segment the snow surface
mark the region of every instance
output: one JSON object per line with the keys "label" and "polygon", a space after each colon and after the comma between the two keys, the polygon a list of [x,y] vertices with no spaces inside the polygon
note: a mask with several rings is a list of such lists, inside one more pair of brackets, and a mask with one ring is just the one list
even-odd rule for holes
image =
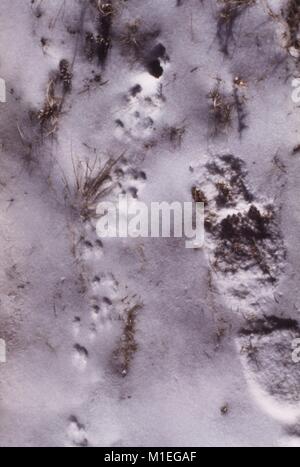
{"label": "snow surface", "polygon": [[[221,4],[214,0],[136,0],[114,0],[110,49],[104,66],[84,53],[86,33],[95,31],[98,4],[84,0],[1,0],[0,5],[0,76],[6,81],[7,103],[0,103],[0,134],[1,160],[0,337],[7,342],[7,362],[0,365],[0,446],[300,446],[300,366],[292,362],[292,340],[300,336],[298,329],[300,261],[299,154],[292,151],[299,144],[298,107],[292,100],[292,79],[300,76],[295,61],[282,40],[285,24],[271,17],[263,0],[245,10],[235,24],[228,55],[224,54],[216,31]],[[230,154],[244,161],[243,177],[259,209],[272,205],[277,221],[276,252],[266,254],[276,281],[268,281],[257,265],[230,273],[213,266],[217,239],[208,234],[203,250],[186,250],[183,239],[97,239],[93,214],[81,215],[82,194],[75,186],[87,163],[121,158],[111,172],[112,189],[105,198],[113,201],[121,192],[145,201],[192,201],[191,190],[196,184],[204,191],[220,221],[235,212],[245,212],[252,205],[239,194],[233,207],[218,208],[213,201],[218,177],[208,172],[207,163],[220,163],[220,156]],[[230,126],[216,136],[212,126],[209,93],[219,84],[223,95],[232,96],[236,76],[246,81],[238,88],[245,110],[245,129],[239,134],[236,114]],[[72,64],[72,88],[65,95],[62,109],[52,129],[43,130],[35,115],[44,108],[47,87],[63,58]],[[166,48],[160,60],[164,74],[158,78],[150,74],[147,65],[158,43]],[[273,316],[293,321],[293,326],[272,326]],[[279,2],[272,1],[268,4],[280,15]],[[139,32],[128,38],[128,25]]]}

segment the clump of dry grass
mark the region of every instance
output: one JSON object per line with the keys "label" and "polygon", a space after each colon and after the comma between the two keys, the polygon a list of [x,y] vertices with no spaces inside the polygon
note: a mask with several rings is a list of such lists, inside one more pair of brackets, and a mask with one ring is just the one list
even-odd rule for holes
{"label": "clump of dry grass", "polygon": [[85,41],[84,52],[86,56],[89,61],[93,61],[93,60],[96,55],[96,39],[93,33],[89,32],[86,32],[85,35]]}
{"label": "clump of dry grass", "polygon": [[112,41],[112,30],[113,20],[116,10],[111,0],[90,0],[90,5],[94,8],[96,13],[95,30],[94,32],[86,32],[85,39],[85,54],[90,61],[93,61],[95,57],[97,57],[99,64],[103,66],[105,64]]}
{"label": "clump of dry grass", "polygon": [[69,181],[63,175],[66,189],[66,196],[71,202],[71,206],[80,214],[83,219],[87,219],[92,216],[95,216],[96,212],[97,203],[114,188],[115,184],[113,169],[125,154],[120,155],[117,159],[109,158],[103,165],[97,156],[92,163],[88,161],[84,162],[80,161],[77,165],[73,161],[73,169],[75,181],[75,184],[72,188]]}
{"label": "clump of dry grass", "polygon": [[138,345],[136,341],[136,322],[138,313],[142,307],[142,304],[137,304],[125,310],[124,318],[124,327],[122,336],[119,345],[117,349],[114,353],[114,358],[117,364],[117,366],[120,372],[124,377],[128,374],[134,355],[138,349]]}
{"label": "clump of dry grass", "polygon": [[209,93],[208,97],[211,101],[210,110],[210,114],[212,122],[213,128],[213,133],[215,136],[225,131],[232,123],[232,119],[233,103],[230,98],[221,92],[218,85]]}
{"label": "clump of dry grass", "polygon": [[71,91],[73,74],[72,73],[70,64],[67,60],[64,59],[60,61],[59,67],[59,71],[58,80],[60,80],[61,81],[63,85],[63,89],[65,93]]}
{"label": "clump of dry grass", "polygon": [[208,95],[208,97],[211,102],[209,110],[210,114],[210,121],[213,128],[213,137],[223,133],[233,125],[233,119],[235,119],[237,124],[237,130],[241,138],[243,131],[247,129],[246,119],[247,115],[246,110],[246,97],[240,90],[246,86],[246,82],[237,77],[233,81],[233,91],[229,94],[221,90],[221,86],[222,80],[218,77],[216,86],[212,89]]}
{"label": "clump of dry grass", "polygon": [[65,97],[67,93],[71,91],[73,74],[72,73],[70,63],[64,59],[60,61],[58,71],[55,72],[49,81],[47,87],[46,96],[43,108],[38,112],[37,117],[41,125],[42,129],[47,131],[48,136],[56,132],[58,127],[59,117],[62,111]]}
{"label": "clump of dry grass", "polygon": [[55,81],[50,80],[47,87],[46,96],[45,102],[43,107],[38,113],[38,119],[40,122],[43,129],[47,128],[47,134],[50,135],[54,133],[57,129],[59,117],[61,110],[62,98],[55,96]]}
{"label": "clump of dry grass", "polygon": [[221,4],[221,8],[218,15],[217,32],[217,36],[221,47],[221,51],[226,55],[229,55],[229,47],[231,43],[234,39],[234,30],[235,24],[238,19],[246,10],[248,8],[252,6],[256,3],[256,0],[217,0]]}

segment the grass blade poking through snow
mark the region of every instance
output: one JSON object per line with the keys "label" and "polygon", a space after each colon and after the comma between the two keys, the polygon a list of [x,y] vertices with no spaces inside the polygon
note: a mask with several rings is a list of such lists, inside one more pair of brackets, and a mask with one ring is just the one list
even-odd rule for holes
{"label": "grass blade poking through snow", "polygon": [[80,161],[76,166],[74,160],[72,160],[75,179],[75,186],[73,190],[70,188],[70,184],[64,176],[64,179],[68,196],[68,197],[72,199],[71,203],[72,207],[79,211],[80,215],[85,219],[95,215],[97,203],[114,188],[115,184],[113,178],[113,169],[125,154],[123,153],[116,159],[109,158],[102,166],[98,156],[91,164],[88,160],[84,162]]}

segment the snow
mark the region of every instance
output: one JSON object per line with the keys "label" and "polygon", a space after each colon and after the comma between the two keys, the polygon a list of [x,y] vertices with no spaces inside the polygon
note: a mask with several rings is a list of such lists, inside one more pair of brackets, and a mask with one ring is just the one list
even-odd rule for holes
{"label": "snow", "polygon": [[[297,64],[281,38],[285,25],[270,16],[263,0],[246,9],[237,20],[227,56],[222,53],[216,26],[221,6],[216,0],[183,0],[178,7],[175,0],[113,1],[112,45],[104,66],[100,66],[96,57],[86,57],[84,43],[87,32],[96,34],[97,3],[84,0],[2,0],[0,4],[0,76],[6,83],[6,104],[0,92],[0,136],[1,158],[0,187],[1,218],[0,231],[0,339],[5,339],[7,363],[0,363],[0,446],[196,446],[299,446],[299,396],[300,366],[292,362],[292,341],[299,336],[300,223],[298,169],[300,155],[292,151],[299,144],[298,107],[292,100],[292,80],[298,77]],[[166,201],[191,202],[193,185],[202,189],[208,200],[208,206],[219,226],[230,214],[245,214],[254,204],[262,215],[270,204],[275,211],[274,232],[261,246],[275,281],[268,280],[258,263],[229,272],[215,264],[220,238],[208,232],[203,249],[186,250],[184,238],[98,239],[94,211],[84,211],[82,186],[76,186],[88,164],[97,171],[108,159],[118,160],[110,174],[111,189],[104,198],[111,202],[126,194],[146,203]],[[255,199],[249,202],[242,192],[235,193],[232,204],[217,206],[217,182],[230,183],[226,164],[224,177],[209,170],[211,162],[223,167],[220,156],[229,155],[244,162],[241,178]],[[51,128],[42,129],[36,115],[45,108],[46,89],[51,79],[55,84],[55,98],[62,97],[63,84],[54,78],[63,58],[72,65],[72,88],[63,96],[63,106]],[[238,131],[238,112],[233,110],[232,123],[216,135],[209,95],[219,83],[219,94],[232,103],[234,88],[243,104],[245,129]],[[159,44],[166,49],[158,58],[163,74],[158,79],[148,72]],[[279,15],[278,2],[270,1],[269,6]],[[138,25],[128,40],[128,24]],[[235,77],[244,80],[245,86],[233,84]]]}

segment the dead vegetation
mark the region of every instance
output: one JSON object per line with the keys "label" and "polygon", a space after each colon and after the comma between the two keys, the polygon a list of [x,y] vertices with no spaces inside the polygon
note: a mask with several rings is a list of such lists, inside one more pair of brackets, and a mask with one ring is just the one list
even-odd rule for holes
{"label": "dead vegetation", "polygon": [[136,341],[136,322],[138,314],[142,307],[141,303],[133,306],[126,309],[124,315],[124,327],[122,336],[120,340],[119,345],[117,349],[114,353],[114,360],[118,370],[124,378],[128,374],[134,355],[138,349],[138,345]]}
{"label": "dead vegetation", "polygon": [[125,2],[120,0],[90,0],[89,4],[95,17],[93,28],[85,31],[84,44],[84,54],[90,62],[94,62],[96,58],[99,65],[104,66],[106,62],[109,52],[112,46],[113,40],[119,45],[123,54],[128,56],[135,61],[139,61],[144,64],[151,74],[156,77],[160,77],[163,72],[160,61],[162,59],[166,59],[165,54],[165,48],[160,44],[152,44],[158,37],[160,32],[156,27],[150,28],[146,28],[145,24],[138,18],[128,21],[121,27],[117,25],[113,29],[114,19]]}
{"label": "dead vegetation", "polygon": [[212,89],[208,95],[210,102],[209,112],[210,120],[210,124],[212,127],[212,135],[217,136],[223,134],[230,128],[234,126],[234,118],[237,122],[237,130],[241,138],[243,132],[247,129],[246,119],[247,115],[245,106],[246,98],[240,91],[247,85],[241,78],[236,77],[233,81],[233,89],[231,94],[223,92],[221,88],[222,80],[218,78],[216,86]]}
{"label": "dead vegetation", "polygon": [[75,181],[75,186],[71,187],[70,183],[64,175],[64,179],[66,190],[66,197],[69,201],[71,205],[80,215],[83,219],[87,219],[92,216],[95,216],[96,212],[97,203],[114,188],[115,184],[113,169],[122,158],[124,154],[115,159],[109,158],[103,165],[97,155],[92,163],[88,161],[83,162],[81,161],[76,164],[73,159],[73,169]]}
{"label": "dead vegetation", "polygon": [[209,94],[208,96],[211,101],[210,109],[210,113],[213,129],[213,134],[217,135],[225,131],[232,123],[232,118],[233,104],[230,98],[228,98],[224,93],[223,95],[217,85]]}
{"label": "dead vegetation", "polygon": [[113,19],[116,12],[112,0],[90,0],[90,5],[93,9],[95,13],[95,24],[94,31],[87,31],[85,34],[85,43],[84,52],[89,61],[93,61],[96,57],[99,65],[104,66],[112,43],[112,31]]}
{"label": "dead vegetation", "polygon": [[45,102],[43,108],[39,111],[38,116],[38,120],[40,121],[42,129],[47,129],[47,135],[53,134],[57,129],[60,111],[61,111],[61,103],[62,103],[61,99],[55,95],[55,82],[52,80],[49,81],[47,89]]}
{"label": "dead vegetation", "polygon": [[234,33],[235,25],[238,19],[244,14],[247,9],[255,4],[257,0],[218,0],[218,3],[222,6],[218,13],[217,31],[217,35],[221,49],[222,53],[227,56],[229,55],[229,49],[231,44],[234,43]]}
{"label": "dead vegetation", "polygon": [[67,60],[64,59],[60,61],[59,68],[59,74],[58,79],[62,82],[64,94],[71,91],[73,74],[72,75],[70,64]]}
{"label": "dead vegetation", "polygon": [[43,108],[38,112],[37,117],[41,125],[42,129],[46,131],[47,136],[54,134],[58,128],[59,118],[62,111],[65,98],[67,94],[71,91],[72,83],[72,77],[73,77],[70,63],[64,59],[59,64],[58,71],[53,74],[48,83],[46,94],[46,97]]}

